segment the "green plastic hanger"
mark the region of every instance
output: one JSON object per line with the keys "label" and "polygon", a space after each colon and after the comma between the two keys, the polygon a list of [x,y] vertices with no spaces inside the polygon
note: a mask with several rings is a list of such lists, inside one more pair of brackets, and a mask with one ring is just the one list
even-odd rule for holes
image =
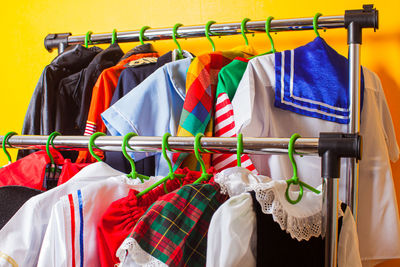
{"label": "green plastic hanger", "polygon": [[87,45],[92,44],[91,38],[91,34],[93,33],[92,31],[88,31],[85,36],[84,44],[87,49],[88,47],[89,46]]}
{"label": "green plastic hanger", "polygon": [[[288,152],[289,158],[292,164],[293,170],[293,175],[291,179],[286,180],[287,184],[287,186],[285,194],[287,201],[292,204],[296,204],[302,199],[303,193],[303,186],[315,193],[319,195],[320,191],[307,184],[306,183],[299,180],[297,173],[297,165],[294,158],[294,145],[296,140],[300,137],[302,137],[298,134],[296,133],[291,136],[288,146]],[[299,185],[299,194],[297,199],[296,200],[292,200],[289,195],[289,189],[291,184],[298,185]]]}
{"label": "green plastic hanger", "polygon": [[210,36],[210,32],[212,35],[220,36],[221,34],[219,33],[211,33],[210,29],[211,25],[217,22],[213,21],[208,21],[205,28],[205,35],[209,42],[210,42],[212,46],[212,50],[214,53],[215,49],[215,45]]}
{"label": "green plastic hanger", "polygon": [[51,143],[51,145],[55,150],[56,148],[54,146],[53,141],[57,135],[58,136],[62,134],[60,133],[56,131],[50,134],[46,143],[46,150],[47,154],[49,157],[52,165],[55,165],[54,159],[51,153],[50,154],[50,150],[49,147]]}
{"label": "green plastic hanger", "polygon": [[240,167],[241,167],[241,157],[243,153],[243,137],[242,133],[239,133],[237,137],[237,166]]}
{"label": "green plastic hanger", "polygon": [[212,177],[212,174],[208,174],[206,171],[205,164],[200,154],[200,152],[206,152],[210,153],[211,151],[206,150],[201,147],[201,138],[205,135],[201,133],[199,133],[195,136],[194,149],[195,156],[201,167],[202,172],[201,177],[194,182],[194,184],[201,183],[202,181],[206,181]]}
{"label": "green plastic hanger", "polygon": [[106,134],[101,132],[97,132],[93,134],[92,134],[89,140],[88,148],[90,153],[94,159],[95,158],[98,162],[102,162],[101,158],[93,151],[93,147],[100,149],[99,147],[95,145],[95,139],[99,137],[100,136],[106,136]]}
{"label": "green plastic hanger", "polygon": [[323,15],[320,13],[316,13],[313,19],[313,27],[314,31],[318,38],[319,37],[320,37],[318,30],[318,18]]}
{"label": "green plastic hanger", "polygon": [[46,143],[46,152],[50,159],[51,164],[50,171],[53,173],[54,177],[57,171],[59,172],[60,171],[57,167],[55,163],[54,159],[50,151],[49,147],[51,143],[51,147],[52,145],[53,149],[57,149],[54,146],[53,141],[57,135],[58,136],[62,134],[56,131],[50,134]]}
{"label": "green plastic hanger", "polygon": [[158,186],[164,183],[164,189],[165,193],[168,193],[166,186],[166,182],[169,180],[173,180],[173,179],[177,178],[180,180],[180,184],[182,187],[182,179],[180,179],[185,177],[185,175],[183,174],[176,174],[173,172],[173,168],[172,163],[167,154],[167,150],[171,152],[171,150],[168,143],[168,139],[171,134],[169,133],[165,133],[163,137],[162,148],[162,153],[164,158],[167,162],[169,169],[169,174],[165,177],[152,185],[136,195],[138,197],[140,197],[147,193]]}
{"label": "green plastic hanger", "polygon": [[117,30],[115,29],[113,29],[112,35],[111,44],[115,44],[117,40]]}
{"label": "green plastic hanger", "polygon": [[8,141],[11,136],[16,135],[17,135],[17,133],[12,131],[10,132],[8,132],[4,137],[2,143],[2,148],[8,159],[8,164],[12,163],[12,160],[10,155],[6,148],[6,145],[9,145],[7,146],[12,147],[9,143],[9,141]]}
{"label": "green plastic hanger", "polygon": [[271,29],[271,22],[273,19],[273,17],[271,16],[269,16],[266,21],[265,26],[265,30],[269,40],[270,40],[271,46],[271,50],[267,52],[255,56],[250,58],[251,59],[260,56],[269,54],[274,53],[276,52],[273,39],[272,38],[270,33]]}
{"label": "green plastic hanger", "polygon": [[246,46],[250,45],[249,44],[248,39],[246,35],[246,33],[249,33],[246,28],[246,23],[251,20],[248,18],[244,18],[241,23],[241,33],[245,41]]}
{"label": "green plastic hanger", "polygon": [[127,147],[132,150],[132,149],[129,145],[129,141],[133,136],[137,136],[137,134],[133,132],[126,134],[123,139],[122,147],[122,151],[125,157],[130,163],[131,167],[131,172],[126,176],[133,179],[138,178],[139,178],[142,183],[145,181],[143,180],[148,180],[151,178],[150,177],[137,173],[136,170],[134,161],[129,155],[126,150]]}
{"label": "green plastic hanger", "polygon": [[183,58],[183,53],[181,47],[176,38],[179,37],[180,37],[177,33],[177,29],[184,24],[178,23],[174,25],[172,33],[172,37],[174,41],[178,48],[178,59],[183,59],[184,57]]}
{"label": "green plastic hanger", "polygon": [[141,44],[144,45],[144,40],[148,40],[148,38],[144,36],[145,29],[146,30],[151,28],[148,26],[143,26],[140,31],[139,35],[139,39]]}

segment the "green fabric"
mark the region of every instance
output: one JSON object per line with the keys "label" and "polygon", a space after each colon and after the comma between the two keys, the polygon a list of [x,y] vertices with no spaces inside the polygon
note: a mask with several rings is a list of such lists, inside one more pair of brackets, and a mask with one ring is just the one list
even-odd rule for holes
{"label": "green fabric", "polygon": [[218,76],[218,82],[216,94],[216,99],[222,93],[227,93],[228,97],[232,101],[237,89],[247,67],[248,63],[241,60],[236,59],[221,69]]}

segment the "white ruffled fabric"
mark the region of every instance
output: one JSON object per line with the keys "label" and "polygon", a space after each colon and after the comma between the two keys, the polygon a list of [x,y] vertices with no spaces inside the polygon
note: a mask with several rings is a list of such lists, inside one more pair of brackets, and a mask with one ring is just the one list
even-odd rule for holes
{"label": "white ruffled fabric", "polygon": [[[321,236],[322,214],[322,194],[317,194],[304,188],[303,196],[300,202],[294,205],[288,202],[285,195],[287,184],[285,180],[273,180],[265,176],[255,175],[246,169],[235,167],[221,172],[215,177],[215,181],[220,184],[222,193],[228,194],[231,198],[221,205],[214,214],[209,227],[207,249],[207,266],[217,267],[221,266],[243,267],[256,265],[256,221],[251,196],[246,192],[255,190],[256,200],[260,203],[263,213],[272,215],[274,221],[279,224],[281,229],[287,232],[294,239],[299,241],[304,240],[308,241],[312,236],[317,237]],[[344,216],[338,247],[338,267],[355,266],[361,266],[357,233],[355,223],[350,210],[347,207],[346,214],[339,208],[338,213],[339,217]],[[293,186],[289,192],[291,199],[297,199],[298,193]],[[322,192],[321,185],[318,189]]]}
{"label": "white ruffled fabric", "polygon": [[[242,167],[233,167],[222,171],[215,176],[215,181],[220,185],[222,194],[227,194],[231,197],[250,191],[255,191],[256,197],[262,208],[263,213],[272,215],[275,222],[277,222],[283,230],[290,234],[292,238],[299,241],[304,240],[308,241],[312,236],[317,237],[321,235],[322,213],[322,194],[318,194],[304,189],[302,200],[295,205],[291,204],[286,200],[285,193],[287,185],[286,181],[282,180],[273,180],[267,176],[257,175]],[[292,186],[289,194],[292,199],[297,199],[298,195],[298,191],[293,191]],[[343,212],[339,208],[339,217],[343,216]],[[319,189],[321,192],[321,185]]]}
{"label": "white ruffled fabric", "polygon": [[152,256],[142,249],[135,239],[130,237],[124,240],[124,241],[117,251],[116,255],[120,260],[119,267],[167,267],[167,265]]}

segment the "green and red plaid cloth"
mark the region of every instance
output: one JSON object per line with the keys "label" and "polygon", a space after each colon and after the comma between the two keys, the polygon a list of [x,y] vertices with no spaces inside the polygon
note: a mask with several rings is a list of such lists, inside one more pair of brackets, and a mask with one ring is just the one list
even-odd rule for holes
{"label": "green and red plaid cloth", "polygon": [[206,265],[207,235],[210,222],[213,214],[217,209],[227,198],[226,196],[221,194],[219,185],[215,183],[209,184],[192,184],[184,186],[180,189],[164,196],[155,202],[146,212],[137,223],[131,235],[146,252],[171,267],[178,266],[187,266],[193,267]]}

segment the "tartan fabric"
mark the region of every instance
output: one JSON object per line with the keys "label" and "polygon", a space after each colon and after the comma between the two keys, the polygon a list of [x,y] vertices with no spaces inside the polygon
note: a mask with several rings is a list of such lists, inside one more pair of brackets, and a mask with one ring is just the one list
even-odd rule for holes
{"label": "tartan fabric", "polygon": [[213,214],[216,210],[226,199],[225,195],[220,194],[220,190],[219,185],[215,183],[209,184],[193,184],[187,185],[178,190],[168,194],[160,198],[148,209],[146,213],[138,222],[133,231],[132,236],[145,251],[169,266],[189,266],[187,267],[205,266],[206,262],[206,252],[208,228]]}
{"label": "tartan fabric", "polygon": [[[194,136],[198,133],[203,133],[207,136],[212,136],[213,130],[213,122],[215,95],[218,79],[218,74],[221,69],[236,57],[248,57],[256,54],[251,47],[245,46],[229,51],[219,51],[201,55],[195,58],[188,69],[186,83],[186,96],[178,128],[177,136]],[[175,164],[174,169],[177,169],[185,161],[183,165],[193,169],[199,170],[198,164],[193,154],[181,153],[174,153],[173,160]],[[202,155],[208,169],[210,165],[210,155]]]}

